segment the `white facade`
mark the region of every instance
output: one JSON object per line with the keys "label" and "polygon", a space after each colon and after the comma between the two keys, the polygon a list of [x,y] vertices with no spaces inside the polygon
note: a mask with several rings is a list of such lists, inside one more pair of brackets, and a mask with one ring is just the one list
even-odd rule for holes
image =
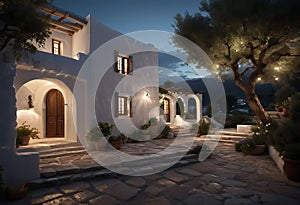
{"label": "white facade", "polygon": [[190,123],[194,123],[199,122],[202,116],[202,94],[196,93],[198,94],[196,94],[189,92],[175,92],[169,91],[168,94],[160,94],[161,102],[161,107],[164,112],[165,112],[164,99],[168,99],[169,101],[169,117],[165,117],[167,123],[169,123],[172,125],[176,125],[180,126],[184,124],[182,124],[182,120],[183,120]]}
{"label": "white facade", "polygon": [[[62,103],[62,127],[56,128],[63,132],[61,135],[64,139],[71,141],[77,141],[78,137],[77,128],[79,119],[88,116],[88,110],[81,106],[81,101],[89,91],[88,86],[90,79],[82,79],[81,96],[74,96],[74,86],[76,82],[78,74],[83,65],[98,47],[110,40],[121,35],[121,34],[96,21],[89,16],[86,19],[88,23],[80,30],[72,35],[65,34],[60,32],[54,31],[46,43],[44,48],[40,48],[35,54],[26,59],[19,61],[16,66],[16,73],[14,81],[14,86],[16,90],[16,97],[17,115],[10,121],[20,124],[24,122],[39,130],[41,138],[47,137],[47,133],[49,128],[47,109],[49,96],[52,91],[59,95]],[[138,81],[146,81],[151,78],[158,84],[158,73],[157,66],[158,62],[156,49],[128,37],[122,37],[126,39],[125,46],[134,50],[143,48],[153,52],[143,53],[135,53],[129,54],[132,59],[132,66],[133,72],[128,75],[124,75],[116,72],[112,65],[105,74],[105,78],[99,85],[95,98],[95,108],[97,120],[105,121],[111,123],[132,124],[138,127],[148,121],[148,117],[159,116],[159,111],[153,111],[155,107],[159,107],[158,100],[158,87],[143,87],[134,93],[131,92]],[[9,166],[16,171],[5,171],[4,177],[9,180],[4,183],[13,184],[23,183],[39,177],[39,159],[36,153],[27,154],[22,161],[15,149],[15,137],[8,140],[2,139],[2,147],[8,146],[12,157],[0,158],[1,164],[8,168],[2,160],[10,161]],[[127,96],[130,100],[130,115],[126,116],[113,116],[118,107],[116,100],[118,95]],[[116,52],[123,54],[128,54],[120,48],[115,47],[105,53],[109,61],[116,61]],[[61,55],[52,54],[52,40],[60,41]],[[152,67],[152,70],[145,73],[138,72],[141,67]],[[18,167],[28,167],[28,172],[24,169],[21,174],[15,174]],[[125,87],[115,88],[124,78],[127,82]],[[99,62],[98,69],[108,69]],[[1,156],[8,156],[5,150],[1,150]],[[31,99],[33,107],[29,107],[29,95]],[[93,73],[89,73],[91,78],[95,77]],[[11,100],[15,100],[14,95]],[[13,77],[15,75],[7,74]],[[2,96],[6,96],[4,92]],[[145,99],[146,93],[148,97]],[[84,103],[89,103],[88,100]]]}
{"label": "white facade", "polygon": [[[121,35],[120,33],[113,30],[98,22],[89,16],[87,18],[88,24],[81,30],[77,32],[72,36],[55,31],[46,42],[45,47],[40,49],[33,58],[38,62],[36,65],[25,62],[20,62],[17,66],[17,72],[15,80],[15,85],[17,92],[17,122],[21,123],[25,121],[40,131],[40,137],[46,137],[46,95],[50,90],[55,89],[61,92],[64,100],[64,136],[66,140],[76,141],[76,119],[81,116],[75,116],[77,112],[73,112],[76,107],[77,100],[72,92],[77,75],[83,64],[92,53],[100,46],[112,39]],[[96,111],[97,119],[114,124],[112,115],[115,111],[111,109],[111,104],[115,105],[115,87],[125,76],[116,72],[112,66],[105,75],[104,80],[100,83],[95,100],[96,100]],[[146,122],[145,115],[154,107],[158,105],[158,88],[147,88],[146,91],[141,91],[132,97],[126,90],[128,88],[121,89],[121,94],[132,98],[133,103],[132,108],[133,115],[129,117],[120,116],[117,121],[129,122],[138,126]],[[150,66],[158,66],[157,53],[154,52],[145,54],[132,54],[132,69],[135,71],[141,67]],[[125,36],[128,46],[134,47],[144,47],[148,50],[156,51],[157,50],[132,39]],[[150,93],[151,99],[151,103],[147,103],[148,108],[142,107],[138,108],[137,106],[140,102],[141,97],[145,92]],[[52,39],[61,41],[61,56],[52,54]],[[133,72],[127,80],[127,87],[132,82],[131,87],[134,87],[137,80],[141,78],[141,74],[137,75]],[[118,48],[113,51],[107,50],[107,56],[110,56],[111,60],[115,62],[115,54]],[[153,79],[157,79],[158,85],[158,71],[146,72]],[[34,107],[29,109],[28,104],[28,98],[29,94],[32,98]],[[98,69],[106,69],[100,65]],[[149,78],[146,75],[144,81]],[[102,99],[105,95],[107,99]],[[87,82],[91,79],[86,79]]]}

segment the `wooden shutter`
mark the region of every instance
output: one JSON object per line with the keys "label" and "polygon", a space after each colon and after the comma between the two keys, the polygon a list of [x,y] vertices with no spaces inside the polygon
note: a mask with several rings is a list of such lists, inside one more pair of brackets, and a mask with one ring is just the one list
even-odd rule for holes
{"label": "wooden shutter", "polygon": [[118,117],[119,115],[119,98],[118,100],[119,96],[119,93],[117,92],[115,92],[115,97],[114,95],[115,101],[115,110],[114,108],[115,112],[115,117]]}

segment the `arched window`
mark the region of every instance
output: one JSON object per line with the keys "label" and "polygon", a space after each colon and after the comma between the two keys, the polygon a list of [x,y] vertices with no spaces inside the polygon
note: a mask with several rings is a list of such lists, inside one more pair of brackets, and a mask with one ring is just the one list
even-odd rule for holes
{"label": "arched window", "polygon": [[196,119],[197,108],[196,104],[196,100],[194,98],[190,98],[188,101],[188,113],[186,115],[186,119]]}

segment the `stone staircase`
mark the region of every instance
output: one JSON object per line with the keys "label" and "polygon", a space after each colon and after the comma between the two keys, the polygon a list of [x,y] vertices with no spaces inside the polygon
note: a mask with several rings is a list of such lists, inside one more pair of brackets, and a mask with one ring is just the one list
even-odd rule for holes
{"label": "stone staircase", "polygon": [[[40,158],[40,178],[31,182],[29,187],[36,188],[54,186],[71,182],[85,180],[95,178],[100,178],[111,177],[117,175],[116,173],[109,170],[95,162],[80,143],[76,142],[70,142],[63,140],[51,139],[47,141],[40,140],[31,142],[29,146],[18,148],[18,152],[39,152]],[[145,172],[157,169],[164,166],[167,166],[175,160],[178,161],[173,167],[183,166],[189,164],[198,162],[198,154],[192,154],[184,155],[186,149],[179,144],[178,151],[159,156],[158,155],[160,163],[156,164],[152,162],[158,159],[154,158],[150,158],[147,160],[127,161],[110,165],[119,167],[121,171],[125,167],[130,168],[131,164],[140,165]],[[248,133],[239,133],[233,130],[226,130],[224,131],[220,131],[197,138],[195,144],[203,142],[204,140],[217,141],[221,134],[219,142],[223,143],[232,144],[251,135]],[[130,143],[123,146],[125,150],[120,150],[125,152],[131,150],[131,155],[133,150],[142,150],[149,147],[149,143],[153,143],[152,147],[156,148],[155,146],[162,147],[167,146],[168,143],[172,142],[172,139],[162,139],[149,142],[141,143]],[[177,127],[173,128],[175,133],[180,132],[181,136],[189,136],[191,135],[188,130],[183,130]],[[147,165],[152,164],[151,170],[147,170]],[[181,159],[177,156],[184,156]],[[151,149],[147,150],[151,152]],[[138,155],[143,153],[137,153]]]}
{"label": "stone staircase", "polygon": [[239,141],[248,137],[251,137],[252,134],[251,133],[237,132],[237,131],[233,129],[228,129],[230,130],[217,131],[207,135],[200,136],[201,139],[206,140],[213,141],[217,141],[221,143],[233,144]]}
{"label": "stone staircase", "polygon": [[[28,146],[18,148],[18,152],[39,152],[40,158],[40,178],[30,182],[29,186],[33,189],[44,187],[49,187],[72,182],[85,180],[89,179],[111,177],[117,175],[116,173],[109,170],[95,162],[92,158],[81,145],[80,143],[74,142],[69,142],[62,140],[50,140],[45,142],[41,141],[39,142],[34,142]],[[180,156],[182,156],[184,151],[183,150],[176,153],[170,153],[159,158],[160,163],[154,164],[150,171],[156,168],[167,166]],[[145,167],[157,159],[158,158],[148,159],[150,160],[131,161],[123,162],[123,164],[113,164],[110,166],[118,166],[121,170],[125,166],[129,167],[133,164],[136,165],[138,164]],[[189,154],[180,159],[173,167],[183,166],[187,164],[196,163],[198,160],[196,154]],[[129,146],[135,146],[134,144]]]}

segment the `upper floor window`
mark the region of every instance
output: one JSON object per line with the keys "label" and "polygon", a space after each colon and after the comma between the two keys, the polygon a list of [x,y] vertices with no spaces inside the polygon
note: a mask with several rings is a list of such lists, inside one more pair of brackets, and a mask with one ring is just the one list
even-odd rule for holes
{"label": "upper floor window", "polygon": [[131,57],[129,56],[118,55],[117,59],[116,72],[118,72],[118,73],[126,75],[130,73],[131,69]]}
{"label": "upper floor window", "polygon": [[57,55],[61,55],[61,41],[60,41],[53,39],[52,40],[52,53]]}

